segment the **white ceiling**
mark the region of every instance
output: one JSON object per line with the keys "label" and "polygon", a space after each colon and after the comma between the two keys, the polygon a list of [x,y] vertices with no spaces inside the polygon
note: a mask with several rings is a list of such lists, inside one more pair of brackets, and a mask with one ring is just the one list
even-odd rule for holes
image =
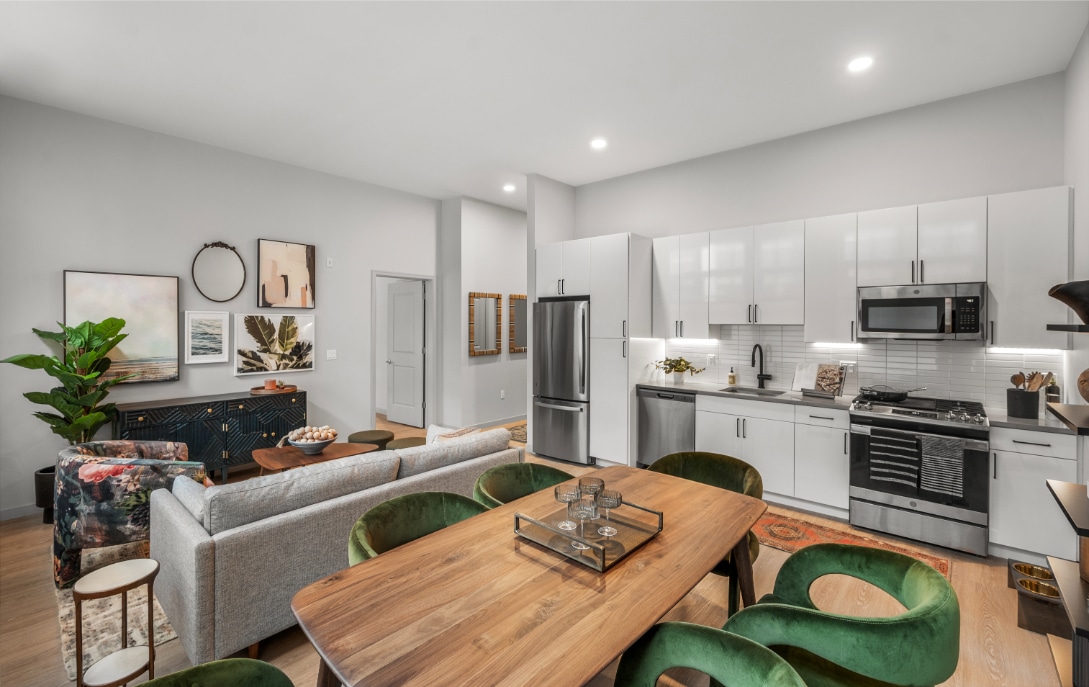
{"label": "white ceiling", "polygon": [[[89,2],[0,2],[0,93],[329,173],[437,198],[465,195],[525,210],[524,174],[536,172],[575,186],[1063,70],[1089,20],[1088,2],[284,2]],[[848,75],[845,63],[862,52],[873,55],[877,64],[865,75]],[[595,135],[608,138],[609,149],[596,153],[587,145]],[[518,191],[507,195],[500,186],[513,180]]]}

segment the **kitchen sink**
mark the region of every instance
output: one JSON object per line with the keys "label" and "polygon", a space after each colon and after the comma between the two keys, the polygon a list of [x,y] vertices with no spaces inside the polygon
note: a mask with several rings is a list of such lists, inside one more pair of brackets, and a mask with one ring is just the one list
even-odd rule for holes
{"label": "kitchen sink", "polygon": [[720,389],[721,392],[763,396],[776,396],[784,394],[786,391],[755,388],[751,387],[742,387],[734,386]]}

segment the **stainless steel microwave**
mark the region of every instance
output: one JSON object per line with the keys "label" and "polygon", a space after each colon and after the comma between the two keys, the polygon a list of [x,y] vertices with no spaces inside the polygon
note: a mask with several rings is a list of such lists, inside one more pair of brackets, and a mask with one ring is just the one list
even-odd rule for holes
{"label": "stainless steel microwave", "polygon": [[876,287],[859,287],[857,291],[858,314],[856,336],[861,339],[985,340],[985,283],[958,283]]}

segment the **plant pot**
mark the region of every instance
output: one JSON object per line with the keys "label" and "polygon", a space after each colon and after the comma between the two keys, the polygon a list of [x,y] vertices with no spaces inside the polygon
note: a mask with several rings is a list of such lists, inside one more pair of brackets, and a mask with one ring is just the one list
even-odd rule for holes
{"label": "plant pot", "polygon": [[1039,419],[1039,391],[1028,391],[1020,389],[1007,389],[1007,412],[1010,417],[1026,419]]}
{"label": "plant pot", "polygon": [[34,471],[35,501],[35,506],[43,509],[42,523],[47,524],[52,524],[54,511],[55,477],[56,469],[54,465]]}
{"label": "plant pot", "polygon": [[685,380],[685,372],[673,372],[672,375],[674,384],[683,384]]}
{"label": "plant pot", "polygon": [[1089,325],[1089,280],[1069,282],[1052,287],[1049,291],[1049,296],[1061,301],[1073,310],[1081,320],[1083,324]]}

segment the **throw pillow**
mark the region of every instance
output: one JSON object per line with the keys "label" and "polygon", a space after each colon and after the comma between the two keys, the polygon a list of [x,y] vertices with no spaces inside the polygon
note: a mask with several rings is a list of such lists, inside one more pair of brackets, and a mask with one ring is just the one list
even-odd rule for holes
{"label": "throw pillow", "polygon": [[442,434],[437,437],[437,441],[442,442],[481,432],[479,428],[466,427]]}

